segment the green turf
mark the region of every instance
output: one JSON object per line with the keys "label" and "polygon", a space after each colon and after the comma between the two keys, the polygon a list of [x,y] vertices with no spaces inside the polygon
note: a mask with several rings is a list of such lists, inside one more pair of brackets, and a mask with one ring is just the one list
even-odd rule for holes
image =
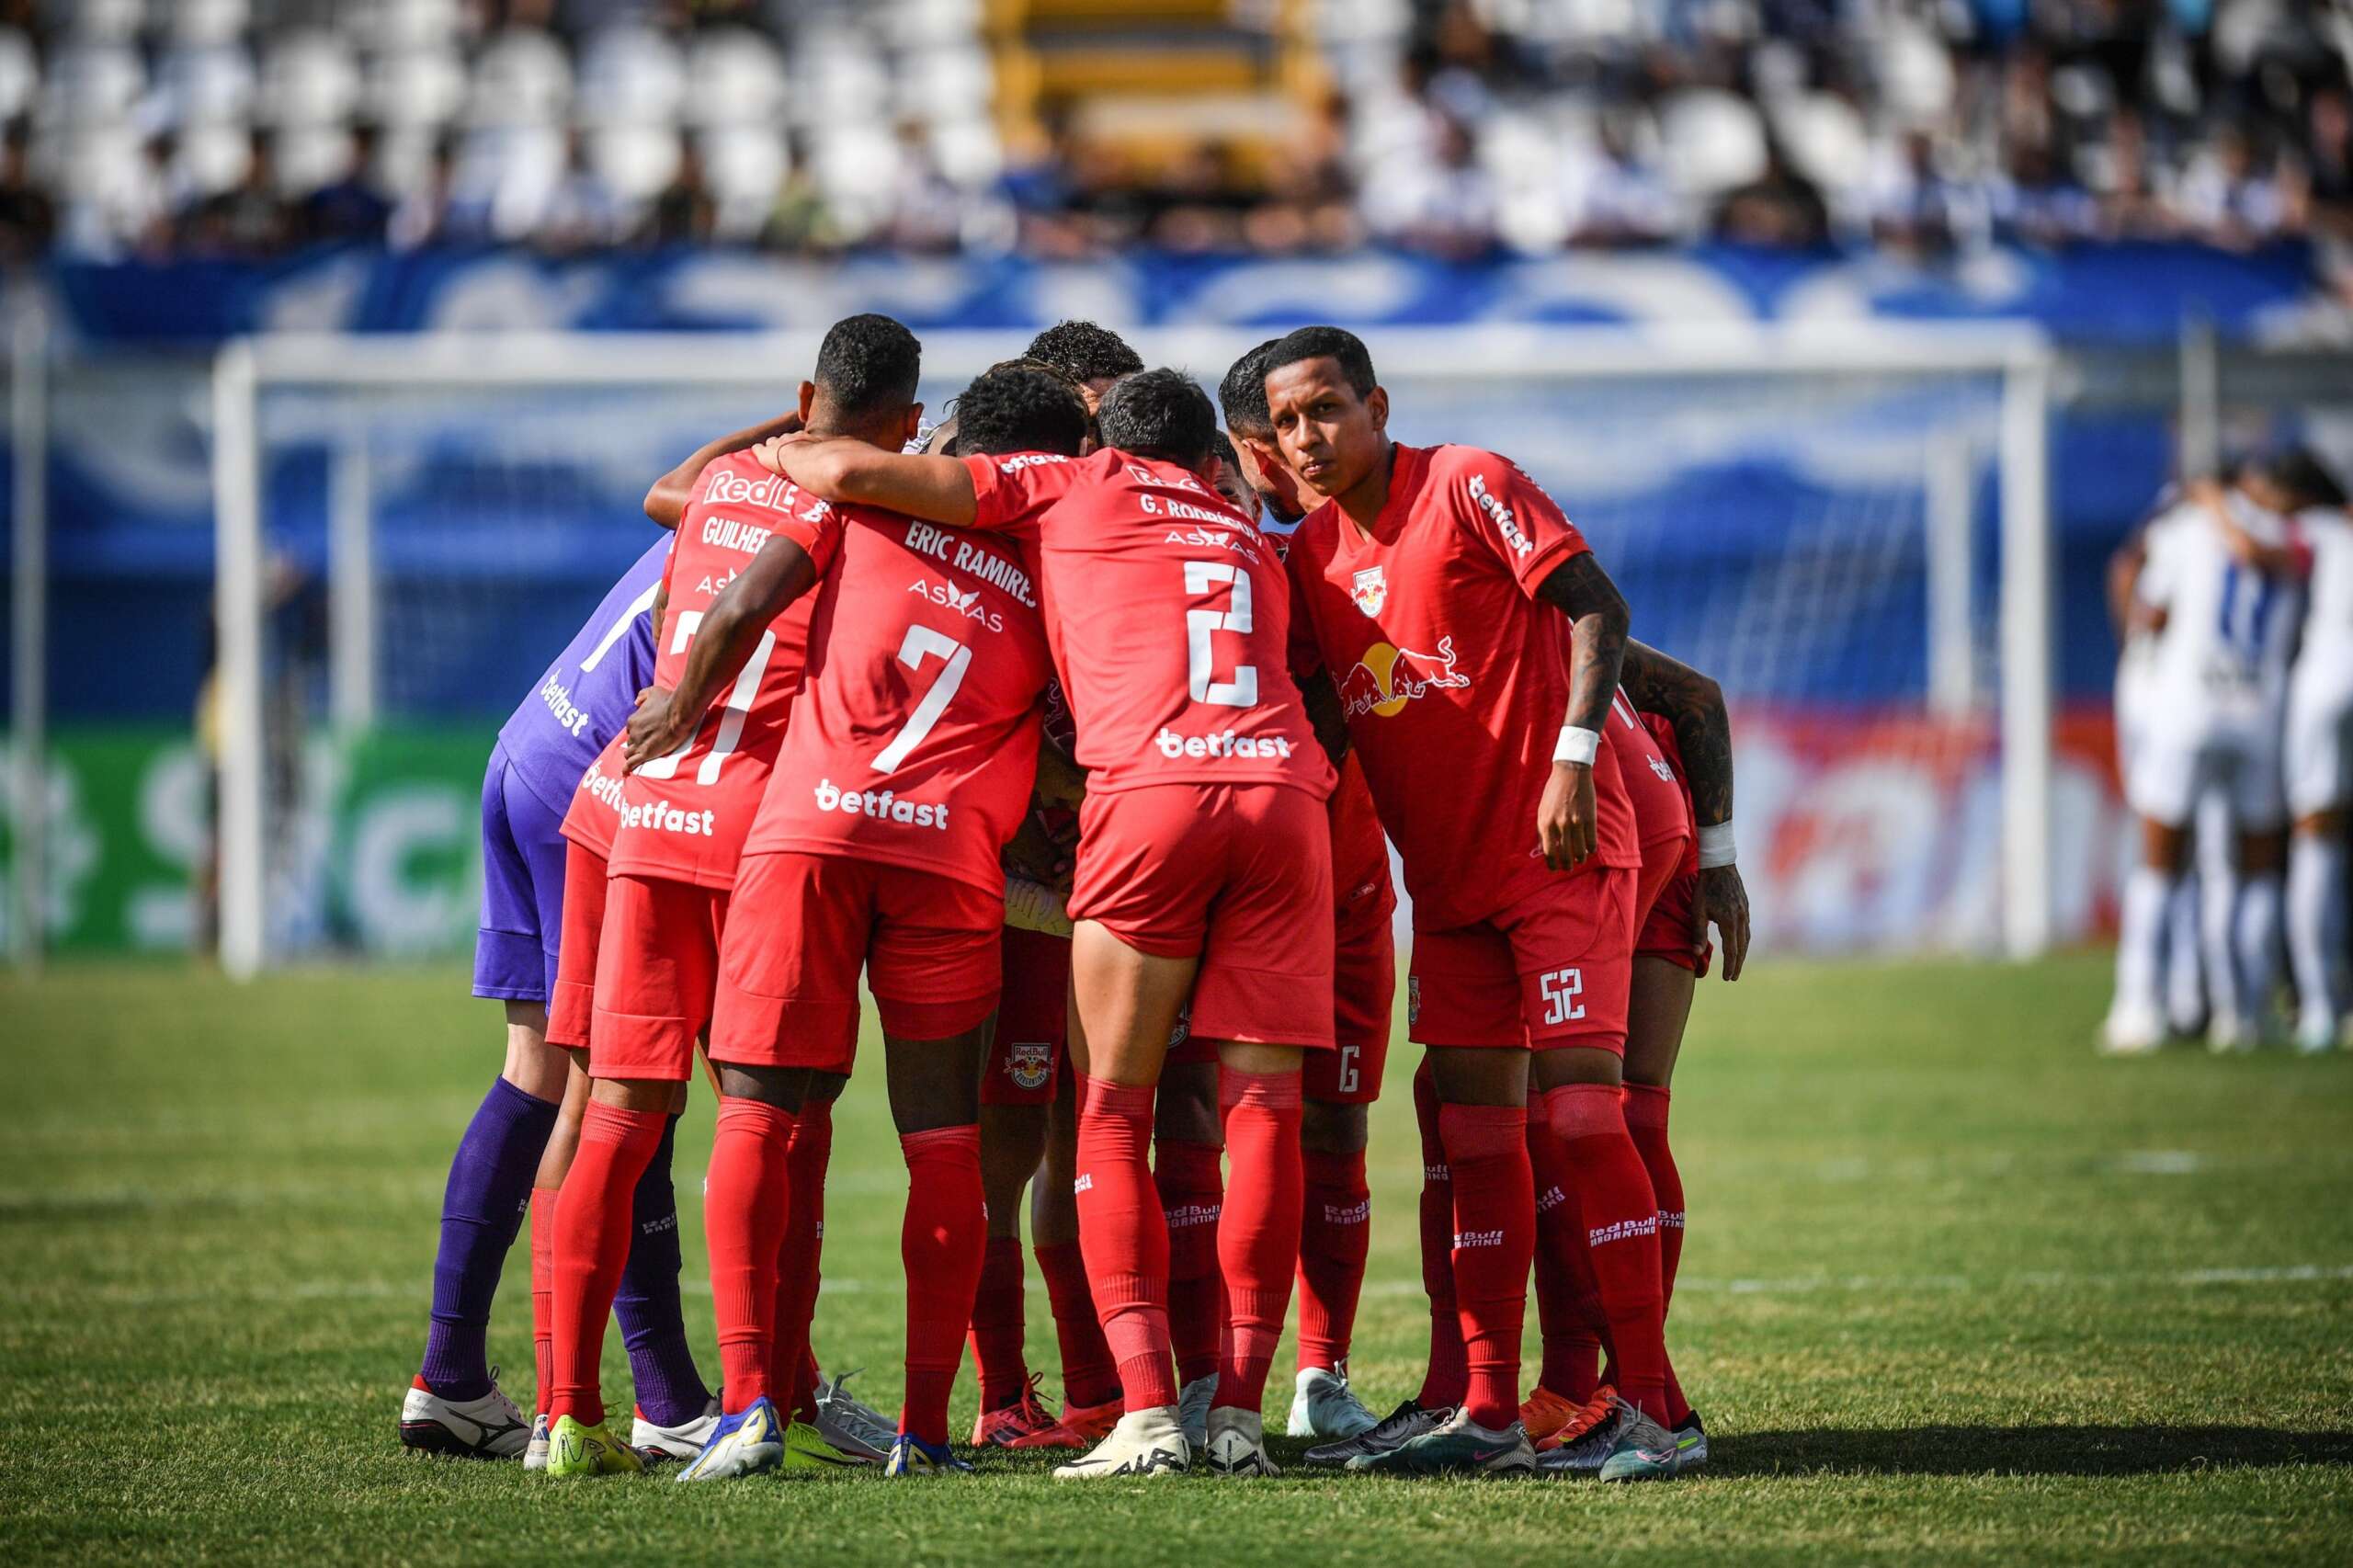
{"label": "green turf", "polygon": [[[839,1562],[1517,1562],[1572,1556],[1668,1562],[1878,1558],[2353,1558],[2353,1059],[2095,1061],[2087,1045],[2105,994],[2105,962],[2088,955],[2030,967],[1766,965],[1702,996],[1674,1103],[1692,1221],[1671,1332],[1686,1383],[1710,1419],[1718,1458],[1706,1478],[1665,1487],[1284,1479],[1056,1486],[1038,1465],[985,1458],[978,1478],[892,1485],[867,1479],[677,1488],[662,1480],[554,1483],[514,1467],[410,1459],[393,1442],[396,1403],[420,1348],[439,1188],[450,1146],[495,1067],[498,1019],[451,971],[300,973],[244,990],[181,968],[59,968],[36,985],[0,980],[0,1017],[17,1109],[0,1143],[0,1536],[9,1559],[600,1562],[738,1557]],[[895,1242],[902,1172],[875,1083],[857,1083],[840,1110],[818,1346],[830,1366],[867,1365],[874,1403],[895,1402],[901,1304]],[[1410,1392],[1424,1343],[1412,1204],[1419,1166],[1408,1105],[1396,1094],[1375,1113],[1375,1243],[1354,1374],[1376,1403]],[[708,1142],[707,1097],[680,1142],[690,1323],[711,1366],[695,1175]],[[527,1260],[517,1249],[492,1335],[513,1392],[530,1393]],[[1053,1391],[1051,1333],[1033,1278],[1030,1340]],[[607,1386],[627,1388],[615,1345]]]}

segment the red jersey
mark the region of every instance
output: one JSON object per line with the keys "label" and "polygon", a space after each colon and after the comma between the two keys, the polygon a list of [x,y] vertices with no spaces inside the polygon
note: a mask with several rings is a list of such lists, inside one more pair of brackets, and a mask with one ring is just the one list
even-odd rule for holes
{"label": "red jersey", "polygon": [[[1288,554],[1295,597],[1291,656],[1297,672],[1331,671],[1382,824],[1398,846],[1418,926],[1433,930],[1476,923],[1531,894],[1548,877],[1534,825],[1570,692],[1571,621],[1533,596],[1554,566],[1590,547],[1547,495],[1507,460],[1472,448],[1396,446],[1387,503],[1368,536],[1329,502],[1303,520]],[[1600,865],[1632,869],[1641,862],[1632,812],[1607,733],[1595,770]]]}
{"label": "red jersey", "polygon": [[1175,465],[1106,449],[1082,460],[1042,454],[964,458],[977,492],[976,527],[1039,539],[1047,632],[1077,729],[1076,761],[1087,770],[1090,796],[1162,783],[1279,784],[1328,796],[1334,775],[1283,665],[1290,613],[1280,562],[1256,528],[1196,477]]}
{"label": "red jersey", "polygon": [[585,773],[577,787],[560,828],[564,836],[603,858],[609,858],[618,813],[622,801],[623,750],[627,736],[625,732],[615,734]]}
{"label": "red jersey", "polygon": [[1020,824],[1033,786],[1050,655],[1037,593],[1034,555],[1012,538],[947,528],[880,511],[839,508],[828,526],[839,538],[838,554],[818,597],[810,631],[808,674],[779,758],[778,772],[745,843],[745,853],[793,850],[883,862],[968,881],[1002,896],[1000,852]]}
{"label": "red jersey", "polygon": [[1654,731],[1639,716],[1622,689],[1614,695],[1607,733],[1617,752],[1621,775],[1635,819],[1638,844],[1646,846],[1670,837],[1689,835],[1693,829],[1683,784],[1662,753]]}
{"label": "red jersey", "polygon": [[[612,873],[668,880],[721,889],[732,889],[745,837],[760,805],[802,675],[810,621],[817,594],[804,593],[768,627],[734,680],[679,748],[624,776],[608,862]],[[716,459],[704,469],[682,517],[665,581],[668,598],[654,670],[655,685],[674,688],[683,673],[691,642],[710,605],[775,532],[800,542],[823,574],[839,540],[839,529],[828,526],[833,509],[743,452]]]}

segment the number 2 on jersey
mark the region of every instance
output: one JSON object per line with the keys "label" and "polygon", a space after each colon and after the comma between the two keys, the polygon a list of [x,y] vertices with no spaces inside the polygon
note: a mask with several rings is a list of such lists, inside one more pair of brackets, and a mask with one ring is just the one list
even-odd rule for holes
{"label": "number 2 on jersey", "polygon": [[1257,699],[1257,674],[1254,665],[1237,665],[1230,681],[1215,680],[1212,633],[1222,631],[1246,634],[1253,630],[1251,578],[1233,562],[1188,561],[1183,562],[1186,591],[1190,596],[1205,595],[1221,584],[1232,585],[1230,608],[1223,611],[1204,608],[1188,608],[1188,692],[1194,701],[1240,708],[1254,707]]}
{"label": "number 2 on jersey", "polygon": [[872,759],[871,766],[877,773],[888,774],[897,768],[934,728],[958,691],[971,663],[971,649],[920,623],[909,625],[896,657],[911,671],[920,672],[925,657],[935,654],[946,660],[945,667],[912,711],[899,733]]}

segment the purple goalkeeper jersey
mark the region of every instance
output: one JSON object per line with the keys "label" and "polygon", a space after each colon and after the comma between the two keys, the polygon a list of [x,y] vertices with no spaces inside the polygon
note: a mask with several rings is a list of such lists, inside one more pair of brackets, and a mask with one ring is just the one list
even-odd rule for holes
{"label": "purple goalkeeper jersey", "polygon": [[561,819],[584,774],[632,712],[637,693],[651,682],[655,662],[651,612],[674,536],[665,532],[620,578],[499,732],[499,742],[516,776]]}

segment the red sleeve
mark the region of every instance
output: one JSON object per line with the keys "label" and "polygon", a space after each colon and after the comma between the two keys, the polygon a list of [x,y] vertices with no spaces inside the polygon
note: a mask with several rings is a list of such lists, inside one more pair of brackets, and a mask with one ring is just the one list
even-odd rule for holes
{"label": "red sleeve", "polygon": [[1302,682],[1324,670],[1324,664],[1315,629],[1310,595],[1303,580],[1303,563],[1308,552],[1296,549],[1296,538],[1293,548],[1285,554],[1285,567],[1290,585],[1290,613],[1287,651],[1288,665],[1294,678]]}
{"label": "red sleeve", "polygon": [[1590,544],[1549,495],[1508,459],[1475,449],[1449,448],[1444,478],[1459,525],[1483,541],[1517,581],[1523,593],[1533,598],[1545,577],[1563,560],[1590,551]]}
{"label": "red sleeve", "polygon": [[961,458],[972,475],[975,494],[975,517],[972,527],[983,530],[1008,530],[1032,519],[1039,512],[1068,492],[1083,472],[1081,462],[1057,454],[1020,453]]}
{"label": "red sleeve", "polygon": [[792,540],[811,557],[817,576],[822,578],[837,551],[847,519],[841,508],[804,492],[795,492],[774,528],[777,533]]}

